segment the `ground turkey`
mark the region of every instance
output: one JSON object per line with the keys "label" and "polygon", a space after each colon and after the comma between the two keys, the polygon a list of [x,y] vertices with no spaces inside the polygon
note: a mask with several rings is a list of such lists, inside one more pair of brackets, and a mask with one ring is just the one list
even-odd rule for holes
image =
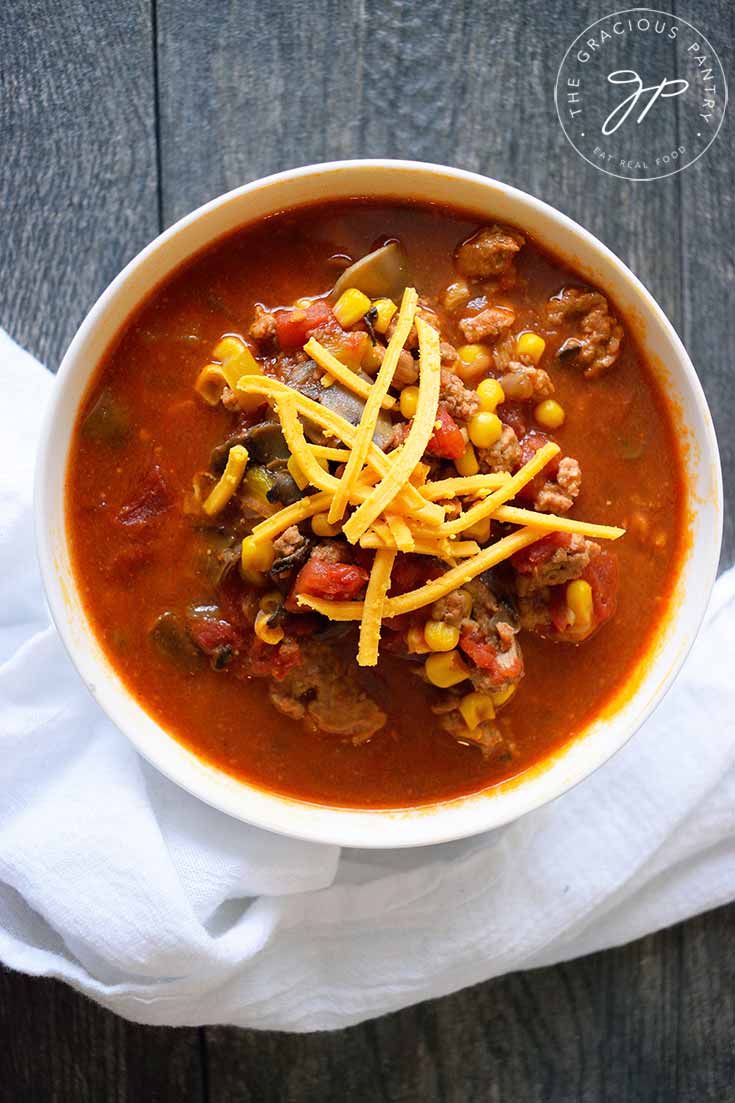
{"label": "ground turkey", "polygon": [[249,329],[248,333],[251,339],[259,343],[264,343],[273,340],[276,336],[277,331],[275,317],[260,304],[256,304],[255,309],[255,317]]}
{"label": "ground turkey", "polygon": [[543,369],[524,364],[520,361],[510,361],[507,365],[505,373],[498,379],[503,390],[507,401],[531,401],[538,402],[554,394],[554,386],[548,373]]}
{"label": "ground turkey", "polygon": [[476,279],[496,278],[505,274],[512,266],[516,255],[522,247],[525,241],[524,237],[516,231],[495,224],[488,227],[483,228],[459,246],[455,255],[456,267],[463,276]]}
{"label": "ground turkey", "polygon": [[459,323],[459,327],[466,341],[472,343],[495,340],[505,330],[512,326],[515,320],[515,313],[511,307],[499,306],[489,306],[475,314],[462,319]]}
{"label": "ground turkey", "polygon": [[445,368],[441,368],[440,402],[456,422],[466,424],[479,409],[479,398],[475,392],[465,387],[462,381],[457,375]]}
{"label": "ground turkey", "polygon": [[484,758],[504,745],[504,740],[497,726],[490,721],[483,722],[473,729],[468,728],[461,714],[456,708],[451,711],[443,712],[440,719],[441,726],[454,738],[462,742],[470,742],[480,747]]}
{"label": "ground turkey", "polygon": [[521,465],[521,448],[515,431],[508,425],[504,425],[500,437],[497,442],[488,448],[477,448],[476,455],[481,473],[508,472],[514,471]]}
{"label": "ground turkey", "polygon": [[610,369],[618,357],[623,337],[623,329],[615,317],[610,314],[607,301],[601,293],[565,287],[560,294],[547,302],[545,310],[548,323],[556,327],[576,323],[578,333],[563,342],[556,355],[561,360],[582,367],[585,378],[591,379],[600,376]]}
{"label": "ground turkey", "polygon": [[272,575],[279,576],[303,565],[309,555],[311,544],[308,538],[301,534],[297,526],[293,524],[283,532],[273,543],[275,557],[270,570]]}
{"label": "ground turkey", "polygon": [[541,561],[534,562],[532,555],[528,556],[528,569],[516,570],[516,586],[519,596],[523,597],[548,586],[559,585],[581,577],[588,565],[591,558],[599,553],[600,549],[597,543],[577,534],[570,534],[564,545],[556,547],[550,555]]}
{"label": "ground turkey", "polygon": [[485,579],[481,578],[470,581],[465,588],[472,598],[472,614],[462,622],[460,647],[473,664],[471,678],[474,689],[480,692],[498,692],[517,684],[523,676],[524,669],[522,653],[516,637],[521,627],[516,611],[509,600],[499,600]]}
{"label": "ground turkey", "polygon": [[470,593],[463,589],[458,589],[451,592],[434,603],[431,608],[431,620],[440,621],[458,628],[471,611],[472,601]]}
{"label": "ground turkey", "polygon": [[578,461],[571,457],[564,457],[559,463],[555,479],[546,481],[534,496],[534,506],[538,511],[558,514],[567,512],[571,508],[581,489],[581,468]]}
{"label": "ground turkey", "polygon": [[308,719],[323,732],[348,737],[369,737],[381,729],[386,721],[386,715],[367,695],[359,685],[357,669],[352,655],[327,643],[306,639],[301,645],[301,665],[291,670],[281,681],[272,678],[269,689],[271,702],[282,713],[294,719]]}

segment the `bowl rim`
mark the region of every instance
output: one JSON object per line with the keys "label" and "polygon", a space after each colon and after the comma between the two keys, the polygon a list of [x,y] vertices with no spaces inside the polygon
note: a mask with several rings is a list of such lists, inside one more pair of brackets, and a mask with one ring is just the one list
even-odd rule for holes
{"label": "bowl rim", "polygon": [[[37,552],[50,613],[65,647],[84,683],[112,722],[147,761],[181,788],[226,814],[257,827],[314,842],[378,849],[429,845],[467,837],[502,826],[559,797],[596,771],[625,745],[656,708],[672,684],[698,634],[716,575],[723,525],[722,473],[713,423],[697,373],[675,329],[650,292],[619,257],[588,230],[551,205],[511,185],[474,172],[438,164],[386,158],[368,158],[317,163],[270,174],[223,193],[186,214],[137,253],[102,292],[81,323],[62,360],[57,383],[44,416],[35,472],[34,505]],[[614,740],[595,738],[596,719],[567,743],[559,755],[553,755],[508,783],[465,796],[405,809],[368,809],[315,804],[262,789],[206,763],[162,727],[127,688],[103,652],[86,615],[71,569],[71,586],[88,635],[86,651],[72,630],[67,588],[58,571],[48,522],[54,503],[47,476],[57,453],[59,432],[66,433],[62,495],[68,461],[68,447],[80,402],[100,359],[90,363],[72,416],[59,427],[61,402],[82,349],[138,268],[201,218],[246,196],[306,177],[373,171],[417,174],[467,182],[485,190],[491,208],[493,190],[518,206],[520,217],[529,210],[556,225],[573,245],[576,238],[605,260],[637,294],[643,312],[654,319],[675,351],[676,369],[684,375],[703,430],[695,439],[711,472],[715,530],[694,619],[667,670],[623,734]],[[199,246],[164,268],[157,283],[147,287],[127,311],[128,318],[152,291],[207,246]],[[576,745],[590,743],[587,763],[566,777],[554,765]],[[300,207],[314,199],[272,206],[272,211]],[[629,699],[636,700],[647,683],[645,674]],[[679,618],[679,609],[668,612],[673,628]],[[212,239],[212,243],[238,227],[236,223]],[[375,194],[389,198],[391,189],[376,189]],[[686,567],[686,555],[680,567],[680,580]],[[517,797],[508,802],[501,795]]]}

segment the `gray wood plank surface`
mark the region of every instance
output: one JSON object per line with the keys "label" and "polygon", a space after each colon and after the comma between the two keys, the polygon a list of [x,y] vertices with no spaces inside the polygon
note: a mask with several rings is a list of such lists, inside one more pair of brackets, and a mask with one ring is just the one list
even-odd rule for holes
{"label": "gray wood plank surface", "polygon": [[[735,134],[735,120],[731,109],[716,144],[704,157],[674,179],[681,183],[681,264],[683,285],[681,334],[705,389],[717,432],[725,481],[726,509],[721,563],[723,567],[735,562],[735,327],[731,321],[735,298],[735,189],[733,185]],[[680,14],[696,24],[713,39],[732,89],[735,72],[735,5],[725,0],[697,0],[692,4],[680,5]]]}
{"label": "gray wood plank surface", "polygon": [[[428,0],[419,7],[392,0],[276,0],[265,7],[225,0],[159,0],[152,10],[146,0],[71,0],[63,6],[30,0],[6,8],[0,26],[0,324],[54,367],[78,322],[112,276],[158,229],[216,193],[279,168],[339,157],[388,155],[449,162],[506,180],[562,208],[609,244],[647,284],[685,338],[713,409],[725,461],[730,519],[735,515],[735,389],[730,381],[733,356],[733,118],[710,153],[681,175],[652,184],[630,184],[599,174],[570,150],[558,126],[552,98],[556,68],[571,38],[614,5],[552,1],[544,6],[500,0],[477,5]],[[730,907],[625,947],[562,966],[508,977],[346,1031],[305,1037],[228,1029],[167,1031],[126,1024],[57,983],[0,973],[0,1100],[119,1101],[352,1101],[567,1103],[730,1103],[735,1097],[735,908]],[[709,33],[731,75],[735,9],[729,0],[677,0],[677,10]],[[731,519],[724,561],[735,557]]]}
{"label": "gray wood plank surface", "polygon": [[196,1029],[172,1029],[135,1026],[104,1010],[57,981],[35,980],[0,969],[0,1036],[3,1050],[0,1059],[0,1103],[199,1103],[206,1103],[200,1035]]}
{"label": "gray wood plank surface", "polygon": [[121,4],[108,0],[78,0],[64,5],[38,0],[3,5],[0,28],[0,320],[12,336],[54,369],[87,310],[115,273],[158,232],[155,114],[151,17],[148,1]]}

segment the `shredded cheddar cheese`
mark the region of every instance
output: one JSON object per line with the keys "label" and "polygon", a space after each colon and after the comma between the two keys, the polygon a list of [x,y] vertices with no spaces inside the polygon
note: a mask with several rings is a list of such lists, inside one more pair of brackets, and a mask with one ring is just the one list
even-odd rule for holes
{"label": "shredded cheddar cheese", "polygon": [[[418,297],[414,288],[405,289],[395,329],[374,382],[354,373],[313,337],[303,349],[324,372],[323,385],[336,381],[365,401],[357,426],[313,399],[265,374],[240,339],[226,338],[213,352],[215,362],[205,365],[195,385],[205,402],[214,404],[228,386],[244,408],[254,408],[266,399],[277,416],[290,454],[289,467],[306,496],[257,523],[247,541],[251,559],[254,547],[266,562],[273,540],[290,527],[318,514],[351,544],[375,552],[364,601],[332,601],[305,594],[296,594],[297,603],[335,621],[360,621],[358,663],[364,667],[377,664],[382,620],[422,610],[551,532],[578,534],[590,538],[617,540],[625,530],[509,505],[560,450],[554,442],[545,443],[514,475],[504,472],[431,479],[432,467],[423,459],[434,431],[443,425],[438,416],[441,374],[440,334],[416,313]],[[388,393],[403,347],[414,324],[419,339],[419,380],[415,389],[416,405],[404,442],[387,454],[373,442],[379,411],[397,409],[397,400]],[[399,553],[433,557],[448,566],[442,574],[407,593],[388,598],[394,564]],[[246,448],[232,446],[224,472],[200,507],[211,516],[219,512],[237,491],[248,461]],[[471,537],[473,527],[485,521],[485,543],[491,519],[518,529],[482,547]],[[317,445],[308,441],[302,421],[317,427],[330,443]]]}
{"label": "shredded cheddar cheese", "polygon": [[405,553],[414,551],[414,539],[410,527],[404,518],[397,514],[387,513],[386,518],[387,525],[397,550]]}
{"label": "shredded cheddar cheese", "polygon": [[209,516],[213,516],[220,512],[230,500],[236,491],[243,477],[249,459],[247,449],[241,445],[234,445],[229,451],[224,472],[202,505],[203,512]]}
{"label": "shredded cheddar cheese", "polygon": [[[373,384],[366,381],[341,362],[328,350],[312,337],[304,346],[304,351],[327,373],[327,378],[331,377],[332,381],[336,380],[361,398],[368,400]],[[380,406],[386,410],[394,409],[397,401],[392,397],[387,395],[380,401]],[[323,386],[326,385],[324,375],[321,380]]]}
{"label": "shredded cheddar cheese", "polygon": [[436,501],[464,496],[479,496],[485,491],[491,491],[499,488],[510,480],[511,474],[504,472],[498,473],[449,478],[426,483],[420,487],[420,492],[427,500]]}
{"label": "shredded cheddar cheese", "polygon": [[337,462],[346,462],[349,457],[349,450],[312,444],[309,444],[309,448],[315,457]]}
{"label": "shredded cheddar cheese", "polygon": [[617,527],[601,525],[515,507],[504,505],[495,510],[493,515],[495,519],[508,523],[533,526],[546,532],[561,532],[582,535],[589,538],[598,539],[616,540],[625,534],[625,529]]}
{"label": "shredded cheddar cheese", "polygon": [[[422,586],[405,594],[386,600],[383,616],[391,617],[415,611],[435,602],[528,545],[540,539],[545,533],[539,529],[524,528],[505,537],[477,553],[474,557],[464,561],[437,578],[430,580]],[[344,602],[330,601],[300,594],[297,599],[300,605],[307,606],[333,620],[340,621],[360,620],[363,613],[363,602]]]}
{"label": "shredded cheddar cheese", "polygon": [[[419,537],[414,537],[412,551],[418,554],[436,557],[447,560],[471,557],[479,552],[480,548],[476,541],[468,540],[449,541],[448,539],[430,539]],[[371,528],[360,540],[360,546],[366,548],[390,547],[398,549],[395,540],[390,533],[386,534]]]}
{"label": "shredded cheddar cheese", "polygon": [[[342,519],[349,497],[350,488],[354,485],[367,457],[374,433],[381,404],[392,382],[400,354],[413,324],[418,298],[415,288],[405,289],[395,331],[389,343],[377,376],[365,404],[357,431],[351,446],[351,455],[329,511],[329,523],[334,524]],[[368,521],[363,531],[370,525]]]}
{"label": "shredded cheddar cheese", "polygon": [[420,358],[419,390],[417,407],[407,439],[383,479],[343,526],[343,533],[349,542],[356,543],[360,537],[393,500],[408,481],[411,474],[420,460],[433,433],[439,396],[441,363],[439,333],[421,319],[417,317],[416,324],[419,340]]}
{"label": "shredded cheddar cheese", "polygon": [[322,492],[302,499],[280,510],[254,527],[251,535],[258,541],[264,541],[273,540],[291,526],[300,522],[318,513],[326,510],[331,499],[331,492]]}
{"label": "shredded cheddar cheese", "polygon": [[358,664],[362,666],[375,666],[377,661],[384,606],[397,551],[392,549],[381,548],[376,551],[366,593],[360,628],[358,655]]}
{"label": "shredded cheddar cheese", "polygon": [[498,507],[513,497],[536,476],[560,450],[558,445],[551,441],[540,448],[530,460],[498,489],[457,518],[441,526],[440,532],[445,535],[458,534],[487,517],[491,517]]}
{"label": "shredded cheddar cheese", "polygon": [[[259,395],[277,404],[278,398],[283,395],[292,396],[297,410],[312,423],[341,440],[351,448],[357,434],[357,428],[335,413],[277,380],[265,377],[247,377],[239,380],[236,390],[247,395]],[[402,492],[401,503],[404,512],[416,511],[416,515],[426,524],[437,526],[444,520],[444,512],[438,505],[427,501],[413,485],[408,483]],[[390,459],[371,440],[367,455],[367,462],[381,477],[389,470]]]}

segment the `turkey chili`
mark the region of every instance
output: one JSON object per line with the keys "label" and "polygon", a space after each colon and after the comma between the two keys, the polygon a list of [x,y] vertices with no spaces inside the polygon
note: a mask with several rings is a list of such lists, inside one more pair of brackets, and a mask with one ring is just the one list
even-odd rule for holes
{"label": "turkey chili", "polygon": [[158,288],[118,335],[92,381],[75,430],[67,480],[67,510],[75,572],[88,616],[109,659],[143,707],[178,740],[218,767],[263,788],[315,802],[364,807],[408,806],[476,791],[521,774],[582,731],[636,672],[667,613],[683,547],[685,495],[676,427],[661,388],[611,300],[516,228],[437,206],[357,199],[294,209],[245,227],[186,264]]}

